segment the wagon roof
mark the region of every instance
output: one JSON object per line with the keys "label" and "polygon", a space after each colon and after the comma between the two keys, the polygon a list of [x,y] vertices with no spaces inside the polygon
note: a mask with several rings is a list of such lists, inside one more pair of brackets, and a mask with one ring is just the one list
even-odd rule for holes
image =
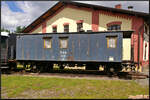
{"label": "wagon roof", "polygon": [[149,16],[149,15],[148,13],[138,12],[127,10],[122,9],[118,9],[114,8],[101,6],[97,5],[88,4],[76,2],[71,2],[61,1],[63,2],[59,1],[61,2],[56,3],[54,6],[49,9],[39,17],[35,20],[22,31],[23,33],[27,33],[29,32],[38,25],[44,21],[49,17],[51,16],[58,10],[65,5],[70,4],[70,5],[74,5],[80,7],[84,7],[93,9],[97,10],[99,9],[103,10],[110,11],[118,13],[126,14],[131,15],[138,16],[146,18],[150,17]]}
{"label": "wagon roof", "polygon": [[25,33],[15,34],[19,36],[24,35],[56,35],[54,34],[64,35],[62,34],[69,36],[67,35],[74,34],[96,34],[109,33],[123,33],[123,37],[131,37],[131,34],[135,31],[131,30],[127,30],[129,31],[105,31],[91,32],[76,32],[62,33],[29,33],[31,34],[27,33]]}
{"label": "wagon roof", "polygon": [[1,32],[1,36],[8,36],[10,34],[7,32]]}

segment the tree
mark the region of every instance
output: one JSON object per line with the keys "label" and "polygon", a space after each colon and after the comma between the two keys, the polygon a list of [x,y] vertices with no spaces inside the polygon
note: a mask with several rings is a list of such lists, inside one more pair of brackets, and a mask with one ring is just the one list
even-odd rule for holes
{"label": "tree", "polygon": [[25,26],[21,27],[22,26],[17,26],[15,31],[13,32],[17,33],[21,33],[25,28]]}
{"label": "tree", "polygon": [[3,28],[1,28],[1,32],[9,32],[10,34],[10,30]]}

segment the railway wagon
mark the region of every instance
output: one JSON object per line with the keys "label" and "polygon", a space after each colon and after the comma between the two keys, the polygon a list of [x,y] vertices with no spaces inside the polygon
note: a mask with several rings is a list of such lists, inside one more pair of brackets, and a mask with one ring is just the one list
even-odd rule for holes
{"label": "railway wagon", "polygon": [[[123,46],[123,39],[127,38],[131,38],[131,35],[133,31],[108,31],[106,32],[83,32],[63,33],[59,33],[29,34],[22,34],[17,36],[16,47],[16,60],[19,65],[21,65],[25,66],[25,68],[30,66],[31,70],[37,71],[41,71],[53,69],[53,64],[58,64],[62,70],[66,65],[72,66],[75,66],[75,64],[81,65],[86,65],[86,69],[89,70],[98,70],[100,65],[102,65],[103,66],[105,71],[119,71],[122,69],[123,59],[123,48],[127,48],[127,46]],[[130,52],[131,48],[130,47],[128,51]],[[131,46],[130,42],[128,45]],[[128,60],[131,61],[131,59]]]}
{"label": "railway wagon", "polygon": [[1,48],[1,51],[0,49],[1,55],[1,59],[0,57],[1,65],[3,68],[7,68],[8,60],[8,51],[7,53],[8,49],[8,33],[6,32],[2,32],[1,35],[1,46],[0,44]]}
{"label": "railway wagon", "polygon": [[2,71],[10,70],[11,68],[15,68],[16,64],[16,60],[15,62],[16,56],[16,34],[10,34],[7,32],[1,32],[0,38],[1,36],[0,41],[0,45],[1,43],[0,48],[1,46],[0,51],[1,56],[0,59],[1,67]]}

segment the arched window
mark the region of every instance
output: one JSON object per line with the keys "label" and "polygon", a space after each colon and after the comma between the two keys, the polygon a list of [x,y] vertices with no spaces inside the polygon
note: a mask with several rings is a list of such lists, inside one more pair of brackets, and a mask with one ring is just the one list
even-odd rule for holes
{"label": "arched window", "polygon": [[121,26],[122,22],[120,21],[114,21],[116,22],[111,22],[107,24],[107,30],[121,30]]}

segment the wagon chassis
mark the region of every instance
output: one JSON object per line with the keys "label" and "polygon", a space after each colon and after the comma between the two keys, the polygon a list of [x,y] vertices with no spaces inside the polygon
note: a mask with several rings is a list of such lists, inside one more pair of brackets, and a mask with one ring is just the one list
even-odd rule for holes
{"label": "wagon chassis", "polygon": [[89,62],[85,61],[86,62],[80,61],[47,61],[31,60],[19,60],[16,62],[19,62],[19,64],[23,65],[23,70],[25,70],[29,68],[31,68],[29,69],[33,72],[40,72],[49,71],[53,69],[53,65],[56,64],[58,65],[60,69],[64,69],[65,66],[73,66],[71,67],[80,66],[85,66],[86,70],[99,70],[100,65],[102,67],[103,67],[105,72],[108,73],[113,73],[113,74],[117,73],[122,70],[124,66],[123,66],[121,62],[92,62],[94,61]]}

